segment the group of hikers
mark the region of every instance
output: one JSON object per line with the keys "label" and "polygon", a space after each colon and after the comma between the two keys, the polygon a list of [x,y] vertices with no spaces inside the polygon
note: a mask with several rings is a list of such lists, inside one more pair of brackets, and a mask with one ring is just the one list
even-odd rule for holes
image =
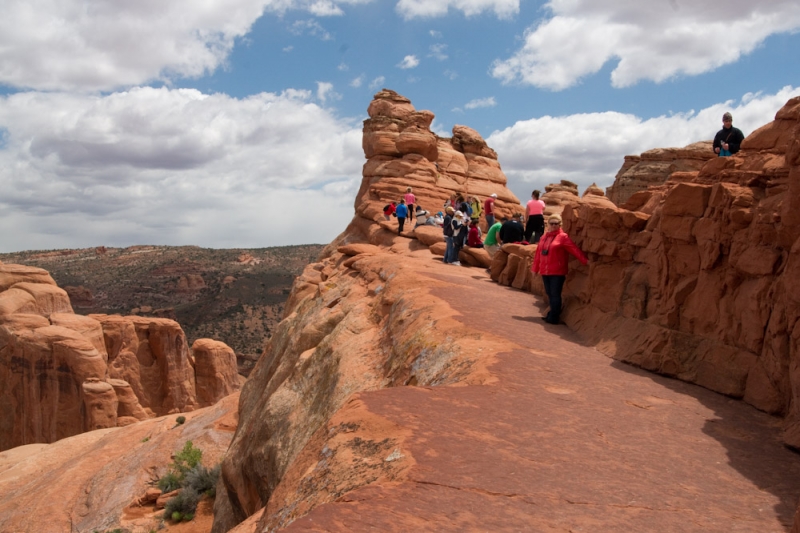
{"label": "group of hikers", "polygon": [[[399,204],[393,202],[384,207],[383,213],[387,221],[393,216],[397,217],[400,233],[402,233],[406,218],[412,219],[417,216],[416,227],[422,225],[442,226],[446,244],[444,263],[460,266],[459,255],[463,247],[484,248],[492,258],[502,245],[507,243],[538,244],[531,267],[533,274],[541,274],[543,283],[550,305],[549,312],[541,319],[552,324],[559,324],[562,307],[561,295],[568,269],[569,255],[575,256],[584,266],[588,261],[586,256],[562,229],[562,218],[557,214],[550,215],[545,226],[545,204],[540,198],[540,191],[535,189],[525,207],[524,215],[517,211],[510,217],[501,217],[496,221],[494,204],[498,194],[493,194],[482,202],[475,196],[452,194],[445,203],[442,210],[432,216],[418,205],[410,186]],[[713,142],[713,151],[721,157],[729,156],[738,152],[744,136],[740,130],[732,126],[732,115],[727,111],[723,116],[723,127],[716,135]],[[479,225],[481,214],[485,217],[488,229],[483,240]]]}

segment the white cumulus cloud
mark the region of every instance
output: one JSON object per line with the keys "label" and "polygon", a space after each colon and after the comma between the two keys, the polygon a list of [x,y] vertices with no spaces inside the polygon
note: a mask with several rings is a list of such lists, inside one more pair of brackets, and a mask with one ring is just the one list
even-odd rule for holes
{"label": "white cumulus cloud", "polygon": [[417,67],[419,64],[419,59],[414,55],[406,55],[401,62],[396,65],[399,69],[409,69]]}
{"label": "white cumulus cloud", "polygon": [[[281,15],[289,10],[307,11],[317,16],[342,14],[341,5],[365,3],[371,0],[206,0],[198,3],[192,0],[106,2],[95,0],[10,0],[3,3],[0,18],[0,83],[13,87],[52,90],[106,91],[161,80],[167,81],[180,77],[200,77],[224,64],[237,39],[246,35],[255,21],[265,13]],[[294,31],[308,32],[325,39],[331,36],[314,20],[302,22]]]}
{"label": "white cumulus cloud", "polygon": [[385,81],[385,77],[383,76],[379,76],[375,78],[370,82],[369,87],[371,90],[375,90],[379,88],[383,85]]}
{"label": "white cumulus cloud", "polygon": [[615,112],[589,113],[555,117],[547,116],[521,121],[506,129],[494,132],[486,139],[488,144],[497,151],[504,171],[509,179],[509,187],[521,198],[528,198],[531,188],[542,188],[547,184],[566,179],[579,184],[582,189],[594,182],[603,189],[610,186],[626,155],[637,155],[652,148],[682,147],[695,142],[712,139],[721,126],[721,117],[724,112],[731,111],[734,117],[734,124],[747,135],[759,127],[773,120],[776,112],[792,97],[800,95],[800,88],[786,87],[773,95],[746,94],[738,101],[723,102],[704,109],[644,120],[634,115]]}
{"label": "white cumulus cloud", "polygon": [[103,96],[29,92],[0,97],[0,122],[5,130],[0,158],[0,250],[129,245],[139,243],[168,244],[194,243],[215,247],[250,247],[309,242],[328,242],[346,226],[353,214],[352,201],[360,181],[363,159],[360,124],[343,121],[313,103],[310,91],[287,90],[280,94],[262,93],[238,100],[222,94],[207,95],[193,89],[139,88]]}
{"label": "white cumulus cloud", "polygon": [[578,83],[581,78],[596,73],[609,61],[617,63],[610,76],[614,87],[626,87],[643,80],[661,82],[678,75],[696,75],[735,62],[743,55],[749,53],[771,35],[800,30],[800,4],[794,0],[775,0],[756,2],[749,0],[732,0],[724,3],[703,1],[676,0],[657,2],[644,2],[609,0],[551,0],[545,5],[552,16],[530,27],[525,33],[523,46],[511,58],[495,61],[491,74],[507,83],[515,82],[558,91]]}
{"label": "white cumulus cloud", "polygon": [[464,107],[467,109],[472,109],[493,107],[497,105],[494,97],[485,97],[487,98],[475,99],[469,101]]}
{"label": "white cumulus cloud", "polygon": [[404,19],[438,17],[446,15],[451,8],[462,12],[467,16],[474,16],[487,12],[493,12],[499,18],[505,19],[510,18],[519,13],[519,0],[399,0],[396,6],[397,11]]}

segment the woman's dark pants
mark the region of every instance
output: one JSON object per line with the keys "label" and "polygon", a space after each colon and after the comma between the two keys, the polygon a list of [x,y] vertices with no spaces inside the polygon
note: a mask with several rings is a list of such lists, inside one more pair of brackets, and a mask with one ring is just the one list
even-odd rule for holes
{"label": "woman's dark pants", "polygon": [[549,300],[550,310],[545,318],[546,321],[553,324],[558,324],[560,320],[560,316],[562,308],[562,299],[561,295],[566,276],[562,275],[543,275],[542,278],[544,286],[545,292]]}
{"label": "woman's dark pants", "polygon": [[544,215],[531,215],[528,219],[525,230],[525,240],[531,243],[538,243],[544,232]]}

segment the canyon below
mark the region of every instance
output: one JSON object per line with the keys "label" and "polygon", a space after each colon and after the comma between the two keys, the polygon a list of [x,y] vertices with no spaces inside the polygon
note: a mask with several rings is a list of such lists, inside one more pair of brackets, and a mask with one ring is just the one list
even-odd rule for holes
{"label": "canyon below", "polygon": [[[142,247],[18,253],[0,255],[0,532],[175,532],[542,531],[639,531],[800,532],[800,104],[800,96],[789,100],[772,121],[750,134],[734,157],[716,157],[708,142],[628,156],[608,191],[592,186],[582,193],[568,180],[544,188],[545,214],[560,214],[565,230],[590,259],[586,266],[572,260],[564,289],[563,325],[542,322],[548,305],[540,277],[530,271],[537,244],[507,243],[492,257],[483,249],[464,247],[457,266],[441,262],[445,246],[441,228],[386,220],[382,208],[412,187],[419,205],[435,214],[453,193],[495,198],[498,218],[524,210],[509,188],[496,153],[471,127],[455,126],[449,139],[432,133],[433,112],[416,110],[407,98],[384,88],[370,102],[362,136],[366,161],[351,223],[329,245],[276,249],[209,251],[195,248]],[[175,523],[162,515],[153,487],[187,440],[201,448],[206,466],[221,465],[214,498],[203,498],[193,520]],[[87,265],[104,275],[90,286]]]}

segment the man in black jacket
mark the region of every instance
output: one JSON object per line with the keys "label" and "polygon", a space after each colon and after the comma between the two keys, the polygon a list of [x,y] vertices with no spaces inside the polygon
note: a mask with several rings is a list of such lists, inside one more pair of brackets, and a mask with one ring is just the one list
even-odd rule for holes
{"label": "man in black jacket", "polygon": [[745,139],[741,130],[732,126],[732,117],[731,113],[727,112],[723,116],[723,127],[716,135],[713,142],[714,152],[720,156],[726,156],[735,154],[739,151],[741,142]]}
{"label": "man in black jacket", "polygon": [[524,238],[524,228],[520,222],[521,214],[519,213],[514,213],[513,218],[503,223],[498,233],[499,239],[503,244],[510,243],[521,242]]}

